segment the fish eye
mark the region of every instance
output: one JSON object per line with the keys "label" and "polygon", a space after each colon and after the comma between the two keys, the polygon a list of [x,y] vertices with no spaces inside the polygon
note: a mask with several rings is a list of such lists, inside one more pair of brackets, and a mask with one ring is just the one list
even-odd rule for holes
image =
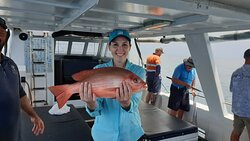
{"label": "fish eye", "polygon": [[136,79],[133,79],[134,84],[135,83],[138,83],[139,82],[138,79],[134,78]]}

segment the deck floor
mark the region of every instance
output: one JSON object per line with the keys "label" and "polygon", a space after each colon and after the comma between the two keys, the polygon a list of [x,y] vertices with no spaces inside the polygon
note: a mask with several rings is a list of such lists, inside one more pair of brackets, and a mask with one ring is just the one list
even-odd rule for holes
{"label": "deck floor", "polygon": [[[65,141],[69,140],[80,141],[92,141],[91,132],[91,128],[94,122],[94,118],[90,117],[84,108],[76,108],[72,105],[70,105],[71,109],[70,113],[65,114],[60,116],[53,116],[48,114],[48,110],[52,107],[35,107],[35,109],[44,121],[46,129],[43,135],[38,136],[34,136],[32,132],[31,133],[32,125],[29,119],[26,114],[22,113],[22,130],[21,134],[22,140],[20,141],[34,141],[32,140],[41,141]],[[140,113],[142,120],[142,126],[145,131],[145,136],[146,140],[150,140],[167,139],[176,138],[180,141],[185,140],[186,136],[193,141],[197,141],[198,139],[197,127],[191,124],[172,117],[167,114],[163,111],[151,105],[146,105],[142,103],[140,106]],[[204,141],[206,140],[199,139],[199,141]],[[156,124],[152,125],[152,123],[153,122]]]}

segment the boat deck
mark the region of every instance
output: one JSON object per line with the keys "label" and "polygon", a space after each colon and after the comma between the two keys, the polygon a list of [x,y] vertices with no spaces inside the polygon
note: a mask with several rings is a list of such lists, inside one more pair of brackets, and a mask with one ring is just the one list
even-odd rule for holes
{"label": "boat deck", "polygon": [[45,129],[44,134],[37,136],[34,135],[31,130],[33,125],[28,117],[24,112],[22,112],[21,127],[21,141],[91,141],[91,132],[90,128],[80,115],[79,113],[73,105],[69,105],[71,109],[69,113],[63,115],[57,116],[53,116],[48,113],[49,109],[51,108],[50,106],[46,107],[36,107],[34,108],[35,110],[43,120],[45,125]]}
{"label": "boat deck", "polygon": [[[44,121],[46,129],[43,135],[37,136],[33,135],[31,131],[32,125],[26,114],[22,112],[22,126],[21,135],[22,141],[35,141],[33,140],[40,141],[66,141],[70,140],[79,141],[92,141],[91,134],[91,128],[93,124],[94,119],[89,116],[86,112],[84,108],[76,108],[72,105],[69,105],[72,110],[68,113],[63,115],[57,116],[53,116],[48,113],[48,110],[52,107],[36,107],[34,108]],[[145,139],[153,141],[156,140],[172,140],[179,141],[183,140],[196,141],[198,140],[198,131],[197,127],[187,122],[180,120],[168,115],[167,113],[151,105],[141,102],[139,109],[142,121],[142,125],[145,132]]]}

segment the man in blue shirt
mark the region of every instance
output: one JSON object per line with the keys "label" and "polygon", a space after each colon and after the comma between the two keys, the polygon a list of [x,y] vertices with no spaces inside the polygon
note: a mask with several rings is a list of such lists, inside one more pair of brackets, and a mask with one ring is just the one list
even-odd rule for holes
{"label": "man in blue shirt", "polygon": [[250,110],[249,112],[250,106],[250,49],[247,49],[244,54],[245,62],[245,64],[241,67],[234,71],[231,77],[230,87],[230,91],[231,91],[233,95],[232,98],[232,111],[234,115],[233,128],[233,130],[231,134],[231,141],[239,141],[239,140],[244,128],[246,127],[248,132],[249,139],[250,141]]}
{"label": "man in blue shirt", "polygon": [[44,130],[44,124],[43,122],[33,109],[27,96],[21,85],[20,80],[19,72],[17,67],[13,60],[1,54],[2,50],[4,46],[8,41],[9,33],[5,21],[0,17],[0,91],[0,141],[20,141],[20,108],[22,108],[30,117],[34,125],[32,130],[36,136],[37,135],[42,134]]}
{"label": "man in blue shirt", "polygon": [[182,119],[184,112],[185,110],[186,112],[190,110],[189,97],[189,93],[188,89],[192,89],[192,94],[194,96],[196,96],[195,92],[192,88],[193,86],[194,88],[195,84],[196,70],[195,70],[193,61],[191,57],[187,58],[189,59],[184,59],[183,64],[178,65],[175,69],[172,78],[172,83],[170,89],[170,95],[168,105],[169,109],[170,107],[169,114],[178,118]]}
{"label": "man in blue shirt", "polygon": [[[131,86],[124,81],[121,86],[117,90],[116,99],[102,98],[96,98],[94,94],[92,94],[91,89],[91,84],[87,83],[81,84],[80,91],[80,96],[82,100],[86,102],[87,106],[86,109],[90,116],[95,117],[95,122],[92,128],[92,136],[95,141],[135,141],[140,140],[144,133],[141,124],[141,120],[139,114],[138,108],[141,98],[142,92],[137,93],[132,95],[131,90]],[[121,29],[115,29],[110,33],[109,38],[109,42],[108,46],[111,53],[113,57],[113,59],[107,63],[98,65],[94,68],[113,67],[120,67],[129,70],[134,73],[138,76],[143,80],[145,80],[145,71],[143,68],[128,61],[127,57],[129,52],[131,48],[131,40],[128,31]]]}

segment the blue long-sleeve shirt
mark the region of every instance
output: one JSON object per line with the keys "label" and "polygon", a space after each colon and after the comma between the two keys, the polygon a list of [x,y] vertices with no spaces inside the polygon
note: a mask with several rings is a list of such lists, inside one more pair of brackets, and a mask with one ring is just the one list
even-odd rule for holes
{"label": "blue long-sleeve shirt", "polygon": [[[92,128],[92,136],[95,141],[137,141],[144,133],[144,132],[141,126],[141,121],[139,113],[138,108],[141,98],[142,92],[138,92],[140,93],[133,94],[131,98],[131,102],[130,109],[127,111],[122,108],[120,104],[116,99],[102,98],[97,98],[97,106],[95,110],[91,112],[87,107],[86,110],[90,116],[95,117],[95,122]],[[133,64],[127,60],[126,64],[125,69],[129,70],[134,73],[138,76],[143,80],[145,80],[145,70],[141,67],[137,65]],[[113,67],[113,61],[111,60],[110,62],[96,66],[95,68],[112,67]]]}

